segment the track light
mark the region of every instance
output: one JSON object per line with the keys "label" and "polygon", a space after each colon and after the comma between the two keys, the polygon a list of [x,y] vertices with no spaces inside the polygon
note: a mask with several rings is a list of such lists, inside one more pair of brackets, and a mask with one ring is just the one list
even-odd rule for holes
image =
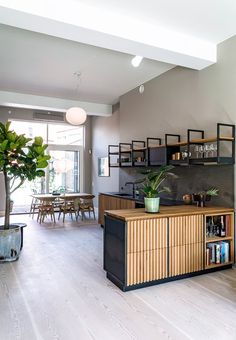
{"label": "track light", "polygon": [[136,56],[132,58],[131,62],[133,66],[134,67],[138,67],[140,64],[143,58],[142,56]]}

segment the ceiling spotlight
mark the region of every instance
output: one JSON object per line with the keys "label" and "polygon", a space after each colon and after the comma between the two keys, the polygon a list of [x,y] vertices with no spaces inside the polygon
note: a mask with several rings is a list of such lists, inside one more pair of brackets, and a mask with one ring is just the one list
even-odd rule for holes
{"label": "ceiling spotlight", "polygon": [[142,56],[136,56],[132,58],[131,62],[133,66],[134,67],[138,67],[140,64],[143,58]]}
{"label": "ceiling spotlight", "polygon": [[140,85],[139,89],[139,93],[142,94],[144,93],[144,89],[145,89],[143,84],[141,85]]}

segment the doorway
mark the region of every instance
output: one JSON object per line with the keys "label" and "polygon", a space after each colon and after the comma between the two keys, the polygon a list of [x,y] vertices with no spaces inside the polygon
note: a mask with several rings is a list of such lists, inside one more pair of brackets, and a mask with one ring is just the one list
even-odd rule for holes
{"label": "doorway", "polygon": [[82,170],[82,150],[78,147],[69,147],[54,145],[56,146],[49,146],[48,151],[51,158],[49,162],[49,166],[46,173],[46,192],[51,192],[55,191],[60,192],[83,192],[83,184],[82,177],[83,179]]}

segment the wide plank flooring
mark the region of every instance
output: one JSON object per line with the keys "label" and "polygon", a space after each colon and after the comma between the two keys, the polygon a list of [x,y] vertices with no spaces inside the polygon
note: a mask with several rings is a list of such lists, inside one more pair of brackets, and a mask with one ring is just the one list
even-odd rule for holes
{"label": "wide plank flooring", "polygon": [[0,264],[0,340],[88,340],[92,339],[101,340],[113,340],[146,339],[151,340],[174,339],[178,340],[193,339],[236,340],[236,269],[232,269],[124,293],[120,290],[107,279],[103,270],[103,241],[102,229],[92,221],[74,223],[68,219],[64,224],[60,222],[54,225],[48,221],[40,225],[25,216],[14,216],[13,220],[20,222],[27,220],[28,227],[25,229],[24,246],[20,259],[16,263]]}

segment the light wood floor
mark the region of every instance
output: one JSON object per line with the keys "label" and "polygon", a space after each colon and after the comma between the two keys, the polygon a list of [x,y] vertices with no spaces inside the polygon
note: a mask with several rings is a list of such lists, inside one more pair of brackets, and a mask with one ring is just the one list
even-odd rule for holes
{"label": "light wood floor", "polygon": [[[50,222],[40,225],[28,219],[28,226],[25,231],[24,246],[20,259],[13,264],[0,264],[0,340],[85,340],[89,339],[104,340],[125,340],[134,339],[147,340],[177,339],[181,340],[190,339],[212,339],[217,340],[236,339],[236,269],[219,272],[124,293],[106,279],[102,266],[102,228],[89,222],[85,225],[73,223],[68,219],[64,226],[61,222],[54,227]],[[24,217],[15,216],[13,220],[21,222]]]}

